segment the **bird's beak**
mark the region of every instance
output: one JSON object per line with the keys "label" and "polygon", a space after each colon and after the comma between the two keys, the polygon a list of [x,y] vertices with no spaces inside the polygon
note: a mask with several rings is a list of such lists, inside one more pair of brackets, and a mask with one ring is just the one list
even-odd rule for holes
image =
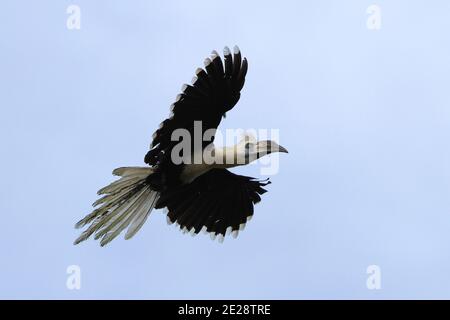
{"label": "bird's beak", "polygon": [[258,142],[257,147],[257,151],[262,155],[273,153],[277,152],[288,153],[288,150],[280,145],[278,145],[275,141],[271,141],[267,140],[268,141],[262,141]]}
{"label": "bird's beak", "polygon": [[278,150],[279,148],[278,152],[287,153],[288,153],[288,150],[280,145],[278,147]]}

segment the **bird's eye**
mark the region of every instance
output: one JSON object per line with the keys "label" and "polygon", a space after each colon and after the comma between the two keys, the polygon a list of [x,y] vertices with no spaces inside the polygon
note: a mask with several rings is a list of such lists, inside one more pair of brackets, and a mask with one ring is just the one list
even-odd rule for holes
{"label": "bird's eye", "polygon": [[245,148],[244,150],[246,154],[249,154],[255,152],[255,148],[256,148],[255,144],[251,142],[247,142],[246,144],[245,142],[244,148]]}

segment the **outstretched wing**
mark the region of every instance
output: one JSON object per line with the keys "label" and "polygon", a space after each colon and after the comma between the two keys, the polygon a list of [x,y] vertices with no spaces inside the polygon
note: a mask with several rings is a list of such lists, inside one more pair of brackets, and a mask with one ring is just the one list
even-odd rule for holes
{"label": "outstretched wing", "polygon": [[[145,155],[145,162],[150,165],[156,165],[165,159],[164,154],[170,154],[170,150],[178,141],[171,141],[172,132],[177,129],[186,129],[193,135],[194,121],[201,121],[202,127],[202,134],[209,129],[216,129],[225,113],[234,107],[240,97],[240,91],[243,87],[248,66],[246,58],[242,60],[239,48],[236,46],[232,55],[229,49],[225,47],[223,61],[216,51],[212,52],[211,57],[204,60],[205,69],[197,69],[196,74],[192,81],[191,85],[184,84],[182,88],[182,93],[178,95],[175,102],[171,107],[171,116],[160,124],[159,128],[153,135],[153,140],[151,144],[151,150]],[[203,142],[203,149],[207,145],[213,141]]]}
{"label": "outstretched wing", "polygon": [[237,236],[239,230],[243,230],[247,221],[252,217],[254,210],[254,205],[261,200],[260,196],[267,191],[262,187],[271,182],[267,181],[259,181],[252,178],[235,174],[225,169],[213,169],[208,172],[200,176],[191,183],[184,185],[162,192],[155,208],[162,208],[167,207],[168,211],[168,222],[171,223],[177,222],[182,230],[193,234],[197,234],[202,230],[209,232],[214,239],[218,235],[222,240],[225,235],[232,231],[233,236]]}

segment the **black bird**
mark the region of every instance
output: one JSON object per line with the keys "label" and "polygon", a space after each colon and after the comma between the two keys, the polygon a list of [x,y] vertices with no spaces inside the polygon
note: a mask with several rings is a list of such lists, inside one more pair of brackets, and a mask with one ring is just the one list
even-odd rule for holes
{"label": "black bird", "polygon": [[[162,122],[154,134],[150,149],[144,160],[148,167],[123,167],[115,169],[113,174],[121,177],[109,185],[99,190],[98,195],[104,195],[93,204],[96,209],[76,224],[76,228],[89,225],[75,241],[75,245],[95,234],[95,239],[101,238],[100,245],[105,246],[127,227],[125,239],[132,238],[145,222],[153,208],[167,208],[167,219],[169,223],[177,223],[184,232],[190,232],[193,236],[202,230],[211,234],[213,240],[217,235],[221,242],[229,232],[236,237],[253,215],[254,205],[261,200],[260,196],[267,191],[262,187],[271,182],[231,173],[227,168],[247,164],[267,154],[275,152],[288,152],[274,141],[253,141],[247,137],[235,146],[222,148],[213,146],[214,133],[225,113],[233,108],[240,98],[240,92],[243,87],[248,66],[247,58],[242,59],[239,48],[235,46],[232,54],[228,48],[224,47],[224,60],[213,50],[211,57],[204,60],[205,69],[198,68],[191,85],[183,85],[182,90],[171,107],[171,116]],[[180,139],[174,139],[174,132],[186,132],[194,136],[200,125],[201,136],[210,131],[210,138],[201,140],[200,144],[195,144],[195,139],[184,144],[194,152],[187,152],[188,148],[182,149],[176,158],[174,151],[180,149]],[[209,154],[214,161],[207,161],[205,157],[199,157],[200,162],[195,160],[198,153],[202,155]]]}

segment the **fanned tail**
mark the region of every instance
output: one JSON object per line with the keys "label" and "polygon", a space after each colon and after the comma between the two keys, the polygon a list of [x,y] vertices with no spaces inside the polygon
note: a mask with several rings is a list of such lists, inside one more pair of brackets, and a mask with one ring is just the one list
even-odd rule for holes
{"label": "fanned tail", "polygon": [[125,229],[129,227],[125,235],[125,239],[129,239],[135,235],[143,225],[159,198],[159,193],[150,189],[150,186],[145,182],[148,176],[153,173],[153,169],[149,167],[122,167],[114,170],[113,174],[121,177],[107,186],[99,190],[98,194],[103,196],[92,204],[97,208],[77,223],[75,227],[80,228],[90,224],[75,241],[75,245],[87,239],[93,234],[95,234],[95,240],[101,238],[100,243],[102,247],[110,242]]}

